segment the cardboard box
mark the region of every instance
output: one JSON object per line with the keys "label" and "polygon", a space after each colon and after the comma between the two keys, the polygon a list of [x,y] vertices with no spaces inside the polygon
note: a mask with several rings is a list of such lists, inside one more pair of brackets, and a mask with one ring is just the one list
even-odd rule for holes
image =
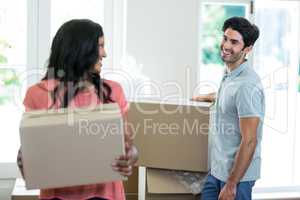
{"label": "cardboard box", "polygon": [[107,182],[117,180],[124,180],[125,178],[118,173],[112,170],[111,165],[118,156],[125,154],[124,146],[123,121],[119,108],[117,104],[104,104],[93,109],[87,109],[73,110],[63,109],[56,111],[39,111],[24,113],[20,127],[21,146],[26,184],[27,189],[32,189],[53,188]]}
{"label": "cardboard box", "polygon": [[137,195],[138,191],[138,167],[134,167],[133,170],[133,171],[132,175],[128,177],[128,180],[123,182],[125,193],[136,193]]}
{"label": "cardboard box", "polygon": [[139,152],[139,158],[138,165],[155,168],[205,172],[208,171],[208,141],[209,119],[209,115],[211,103],[197,102],[186,101],[170,102],[150,101],[134,102],[130,102],[130,107],[128,117],[130,129],[134,136],[134,143],[137,147]]}
{"label": "cardboard box", "polygon": [[126,193],[126,200],[138,200],[138,193]]}
{"label": "cardboard box", "polygon": [[132,175],[128,177],[128,180],[123,182],[125,192],[126,196],[126,200],[138,200],[138,167],[135,167],[134,166]]}
{"label": "cardboard box", "polygon": [[[139,200],[198,200],[200,199],[199,195],[194,195],[175,177],[171,175],[170,176],[169,170],[165,170],[149,168],[146,168],[146,173],[144,194],[140,194],[139,196]],[[141,183],[144,180],[140,179]],[[142,189],[141,192],[143,192]],[[142,183],[140,184],[143,185]]]}

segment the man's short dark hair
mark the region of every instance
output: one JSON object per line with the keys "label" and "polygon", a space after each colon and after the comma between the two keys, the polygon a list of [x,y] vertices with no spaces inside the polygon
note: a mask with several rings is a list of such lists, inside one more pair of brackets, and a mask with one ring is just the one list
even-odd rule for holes
{"label": "man's short dark hair", "polygon": [[234,17],[227,19],[224,23],[224,24],[222,29],[224,33],[226,29],[230,28],[238,32],[242,35],[245,46],[246,47],[253,45],[255,43],[259,36],[259,30],[257,26],[253,24],[252,24],[246,19],[242,17]]}

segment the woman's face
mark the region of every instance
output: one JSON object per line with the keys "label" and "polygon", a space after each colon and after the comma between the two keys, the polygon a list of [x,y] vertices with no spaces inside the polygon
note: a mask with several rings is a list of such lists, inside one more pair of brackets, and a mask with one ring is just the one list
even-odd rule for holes
{"label": "woman's face", "polygon": [[98,61],[95,65],[94,68],[95,72],[99,73],[101,72],[102,64],[102,58],[105,58],[107,56],[106,53],[104,46],[104,37],[102,36],[103,37],[99,37],[98,42],[99,53],[99,57]]}

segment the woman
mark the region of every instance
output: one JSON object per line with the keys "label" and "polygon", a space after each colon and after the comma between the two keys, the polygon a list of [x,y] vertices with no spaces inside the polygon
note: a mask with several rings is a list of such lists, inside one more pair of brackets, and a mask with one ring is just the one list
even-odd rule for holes
{"label": "woman", "polygon": [[[84,19],[82,20],[71,20],[62,25],[53,39],[47,72],[42,81],[28,89],[24,100],[24,104],[27,111],[39,109],[56,109],[64,107],[79,107],[88,106],[96,102],[97,104],[114,102],[118,103],[124,119],[126,123],[126,114],[128,107],[121,87],[118,83],[108,80],[104,80],[100,77],[100,73],[102,65],[102,59],[106,57],[106,53],[104,47],[104,36],[102,28],[100,25],[89,20]],[[89,199],[96,199],[119,200],[125,199],[123,186],[120,180],[115,182],[80,186],[41,190],[40,199],[82,200]],[[125,126],[125,137],[126,155],[116,159],[116,163],[112,164],[113,169],[123,175],[128,176],[132,173],[132,165],[136,163],[137,159],[137,150],[132,144],[131,138]],[[22,173],[22,167],[21,152],[19,152],[18,163]]]}

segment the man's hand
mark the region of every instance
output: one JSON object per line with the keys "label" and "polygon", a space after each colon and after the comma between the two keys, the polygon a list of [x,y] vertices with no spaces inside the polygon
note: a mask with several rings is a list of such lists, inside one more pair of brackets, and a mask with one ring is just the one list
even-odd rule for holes
{"label": "man's hand", "polygon": [[126,176],[130,176],[132,173],[132,166],[136,166],[138,155],[136,147],[134,145],[130,145],[126,144],[126,155],[122,155],[117,158],[116,157],[116,162],[111,165],[113,170],[120,173],[121,175]]}
{"label": "man's hand", "polygon": [[211,94],[206,94],[192,97],[191,100],[195,101],[206,102],[214,102],[216,98],[216,93],[209,93]]}
{"label": "man's hand", "polygon": [[234,200],[236,195],[236,184],[229,182],[227,182],[222,189],[219,195],[219,200]]}

